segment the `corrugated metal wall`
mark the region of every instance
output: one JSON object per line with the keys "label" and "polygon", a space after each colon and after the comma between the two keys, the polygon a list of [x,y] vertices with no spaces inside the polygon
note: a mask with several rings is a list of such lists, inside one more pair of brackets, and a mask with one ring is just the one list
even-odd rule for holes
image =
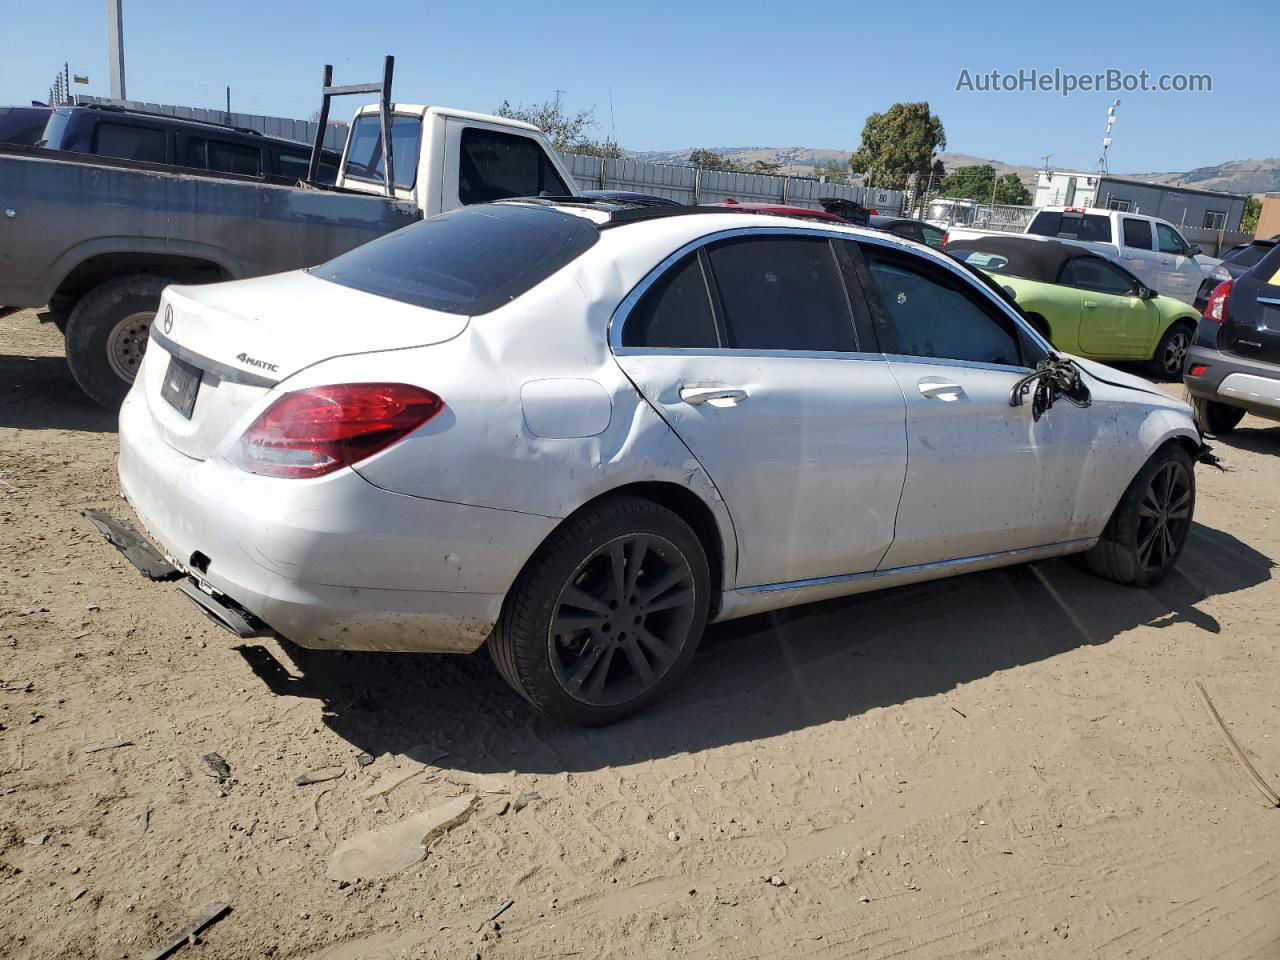
{"label": "corrugated metal wall", "polygon": [[902,191],[880,190],[820,182],[814,179],[706,170],[693,167],[651,163],[628,159],[613,159],[565,153],[564,159],[580,188],[624,190],[660,195],[687,204],[719,202],[729,198],[744,202],[768,202],[820,209],[819,198],[835,197],[851,200],[876,209],[883,214],[896,214],[901,210],[903,199]]}
{"label": "corrugated metal wall", "polygon": [[[187,119],[231,125],[256,130],[266,135],[288,139],[310,144],[314,142],[315,133],[318,125],[310,121],[225,111],[128,100],[115,100],[98,96],[76,95],[76,102],[81,105],[95,103],[115,105],[130,109]],[[326,148],[340,151],[345,143],[348,128],[345,123],[330,123],[326,132],[325,143]]]}

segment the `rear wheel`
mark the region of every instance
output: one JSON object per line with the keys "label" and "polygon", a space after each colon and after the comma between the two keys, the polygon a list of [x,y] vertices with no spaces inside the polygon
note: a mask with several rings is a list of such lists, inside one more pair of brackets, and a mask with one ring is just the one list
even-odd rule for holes
{"label": "rear wheel", "polygon": [[114,279],[101,284],[82,297],[68,317],[65,326],[66,355],[71,372],[79,385],[96,402],[110,409],[118,408],[136,376],[147,346],[151,322],[155,316],[162,291],[171,281],[165,278],[147,275],[134,275]]}
{"label": "rear wheel", "polygon": [[1182,323],[1175,323],[1169,327],[1161,338],[1153,356],[1148,365],[1148,369],[1154,377],[1170,381],[1180,379],[1191,344],[1193,332],[1190,327]]}
{"label": "rear wheel", "polygon": [[1194,398],[1192,404],[1197,425],[1203,433],[1217,436],[1229,433],[1239,424],[1245,414],[1244,409],[1200,398]]}
{"label": "rear wheel", "polygon": [[633,713],[662,695],[677,681],[692,659],[706,623],[709,595],[709,569],[704,549],[691,528],[675,513],[650,501],[622,496],[591,506],[559,528],[524,569],[508,596],[497,627],[488,644],[493,661],[502,677],[536,708],[560,720],[589,726],[610,723]]}
{"label": "rear wheel", "polygon": [[1192,522],[1195,503],[1195,481],[1192,459],[1178,444],[1170,444],[1157,451],[1129,485],[1116,508],[1098,544],[1084,555],[1085,564],[1095,574],[1127,585],[1148,586],[1157,583],[1173,568],[1184,547]]}

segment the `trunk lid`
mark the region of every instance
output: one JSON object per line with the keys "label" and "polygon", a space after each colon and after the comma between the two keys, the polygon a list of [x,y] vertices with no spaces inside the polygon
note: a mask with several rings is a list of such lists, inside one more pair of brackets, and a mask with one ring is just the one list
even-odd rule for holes
{"label": "trunk lid", "polygon": [[297,271],[262,278],[203,286],[171,286],[164,291],[141,375],[149,410],[161,435],[171,447],[194,459],[206,459],[259,401],[281,381],[315,363],[338,356],[429,345],[452,339],[465,329],[469,317],[414,306],[356,290]]}

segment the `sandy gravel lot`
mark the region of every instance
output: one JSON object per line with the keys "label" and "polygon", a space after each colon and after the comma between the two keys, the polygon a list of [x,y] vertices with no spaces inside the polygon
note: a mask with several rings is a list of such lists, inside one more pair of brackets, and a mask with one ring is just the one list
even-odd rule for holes
{"label": "sandy gravel lot", "polygon": [[[1057,561],[829,603],[715,629],[677,693],[644,716],[600,732],[562,730],[531,714],[479,656],[463,658],[311,653],[273,641],[240,642],[208,623],[172,585],[146,582],[78,514],[86,506],[130,516],[116,492],[114,419],[79,394],[66,370],[59,337],[27,312],[0,321],[0,958],[139,958],[213,901],[232,910],[176,955],[193,958],[779,958],[1280,958],[1280,809],[1268,809],[1208,715],[1194,683],[1201,680],[1261,775],[1280,790],[1280,517],[1280,427],[1252,419],[1217,447],[1228,471],[1201,469],[1198,520],[1179,571],[1150,593],[1112,586]],[[469,818],[433,842],[425,859],[389,878],[339,882],[326,875],[342,841],[462,796],[476,796]],[[230,778],[219,784],[202,757],[216,752],[230,765]],[[298,775],[335,766],[339,778],[297,787]],[[496,930],[485,920],[508,898]]]}

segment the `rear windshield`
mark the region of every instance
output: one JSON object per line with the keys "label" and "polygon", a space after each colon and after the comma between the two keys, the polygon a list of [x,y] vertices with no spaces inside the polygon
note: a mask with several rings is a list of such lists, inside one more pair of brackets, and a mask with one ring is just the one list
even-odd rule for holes
{"label": "rear windshield", "polygon": [[310,270],[314,276],[358,290],[413,305],[454,314],[476,315],[487,313],[515,299],[584,253],[599,239],[595,225],[580,217],[544,207],[516,204],[475,205],[446,213],[386,235]]}
{"label": "rear windshield", "polygon": [[1273,244],[1252,243],[1230,253],[1223,257],[1223,261],[1237,264],[1243,267],[1252,267],[1271,251]]}
{"label": "rear windshield", "polygon": [[[350,144],[344,170],[348,177],[380,183],[384,181],[384,163],[380,115],[368,113],[357,117],[349,137]],[[411,190],[415,183],[421,134],[421,118],[394,114],[391,118],[391,134],[395,187]]]}
{"label": "rear windshield", "polygon": [[1111,234],[1110,219],[1107,215],[1067,212],[1043,211],[1035,216],[1028,228],[1026,233],[1069,240],[1110,243],[1112,239]]}

